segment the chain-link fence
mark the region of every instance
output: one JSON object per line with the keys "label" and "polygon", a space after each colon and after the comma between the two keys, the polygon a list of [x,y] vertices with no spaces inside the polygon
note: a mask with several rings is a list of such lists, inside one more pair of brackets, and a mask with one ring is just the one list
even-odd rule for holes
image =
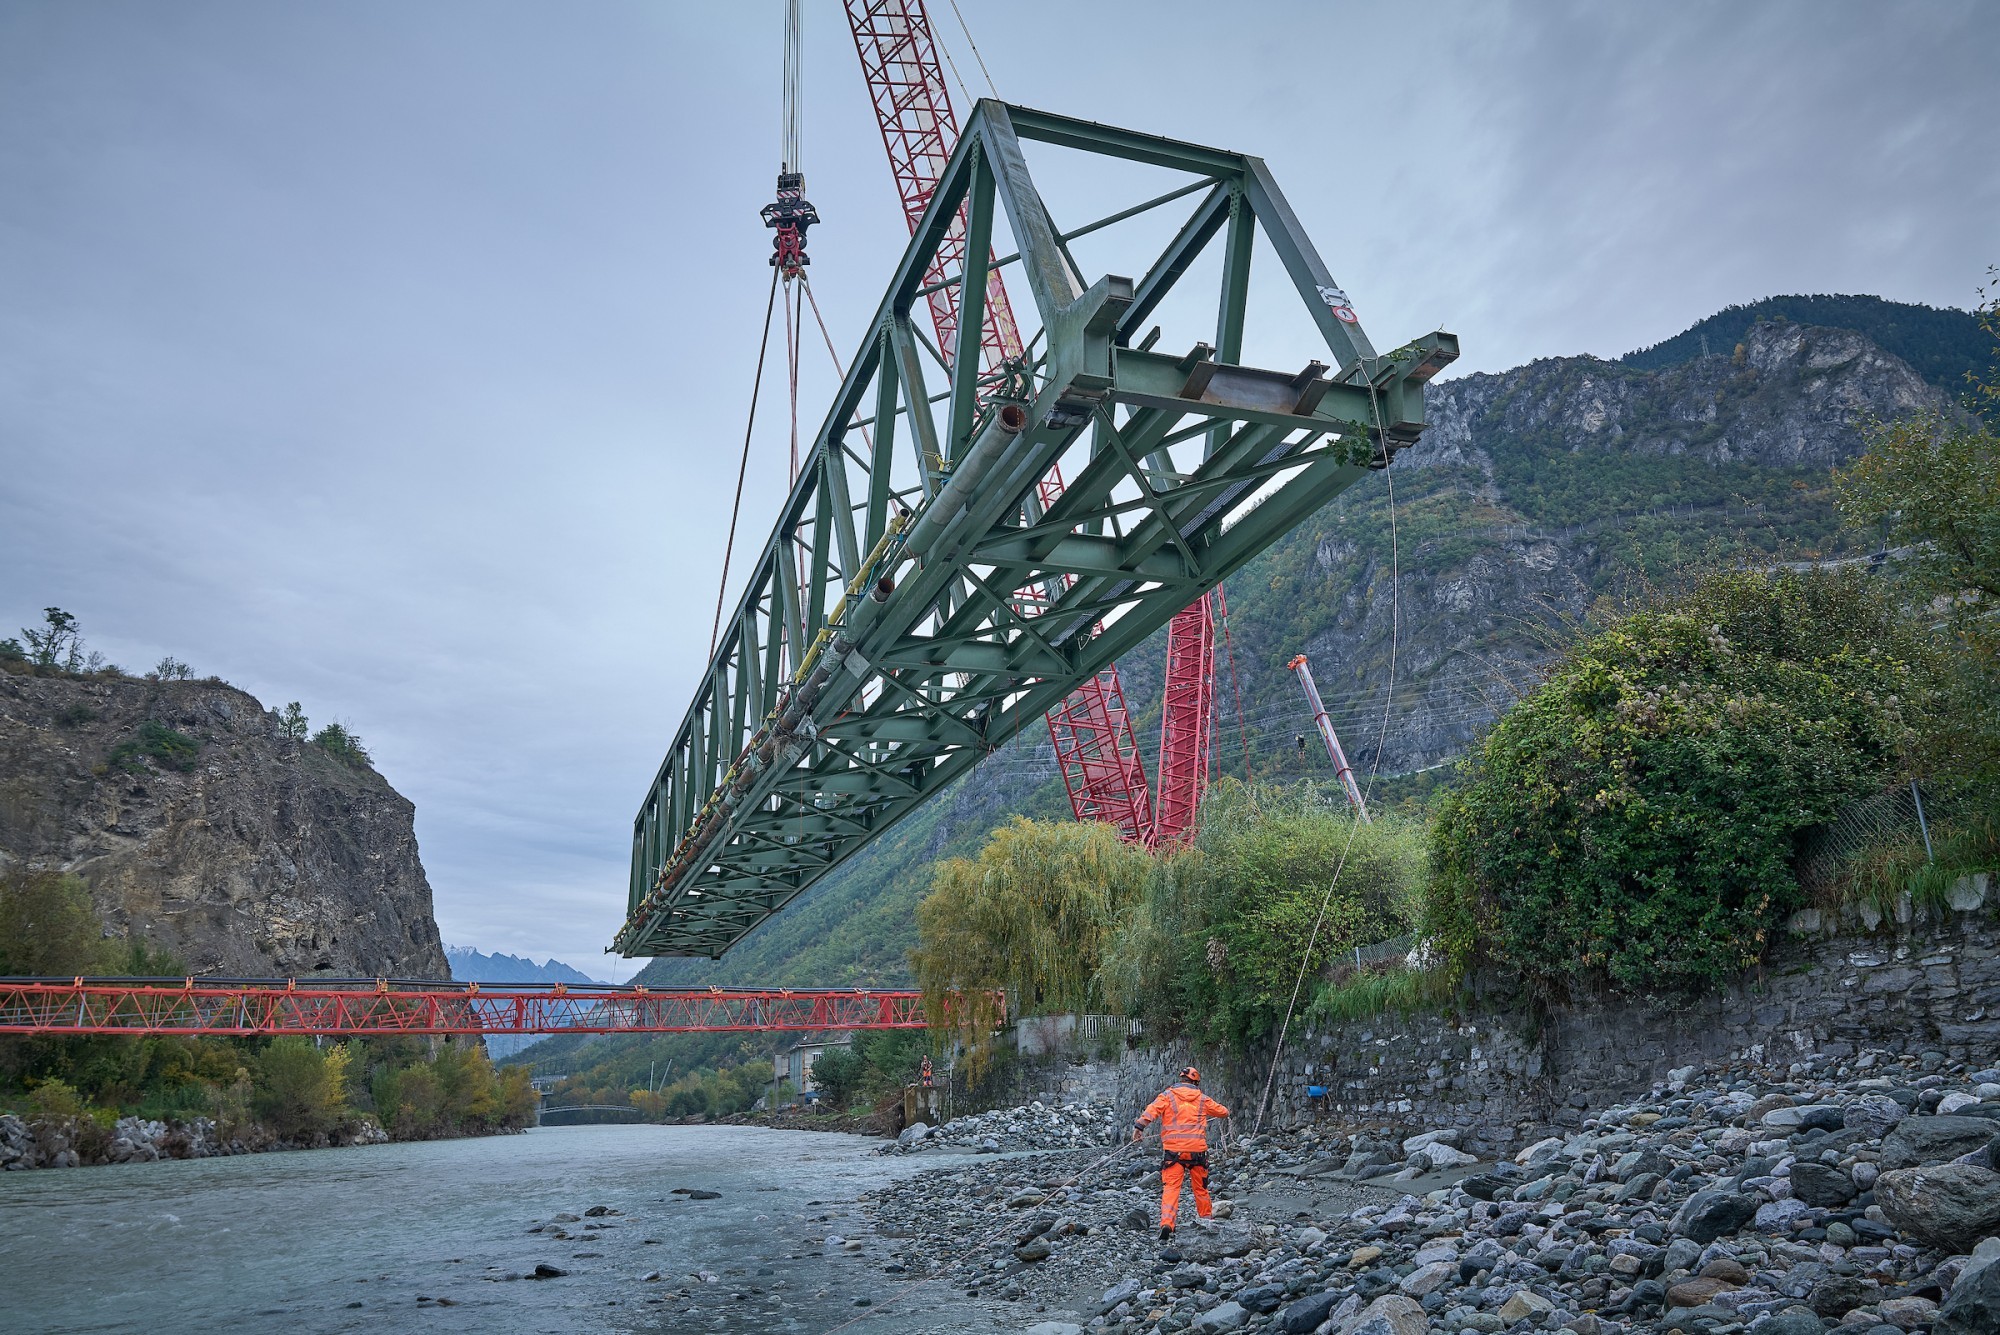
{"label": "chain-link fence", "polygon": [[1812,897],[1840,891],[1851,883],[1861,866],[1887,860],[1928,859],[1928,812],[1923,810],[1921,786],[1911,782],[1851,802],[1827,822],[1809,831],[1802,839],[1795,865],[1801,888]]}
{"label": "chain-link fence", "polygon": [[1976,790],[1905,782],[1849,803],[1835,817],[1803,835],[1794,865],[1801,886],[1811,900],[1824,904],[1844,900],[1871,899],[1885,903],[1906,892],[1937,897],[1955,876],[1993,868],[2000,859],[2000,823],[1989,795]]}

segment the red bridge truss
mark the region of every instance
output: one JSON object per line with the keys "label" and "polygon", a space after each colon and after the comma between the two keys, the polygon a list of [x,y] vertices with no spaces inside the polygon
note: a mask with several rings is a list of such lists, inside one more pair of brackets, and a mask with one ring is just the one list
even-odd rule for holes
{"label": "red bridge truss", "polygon": [[485,985],[369,980],[130,980],[0,979],[0,1034],[104,1034],[222,1036],[297,1035],[650,1033],[918,1029],[929,1023],[920,992],[910,990],[679,988]]}

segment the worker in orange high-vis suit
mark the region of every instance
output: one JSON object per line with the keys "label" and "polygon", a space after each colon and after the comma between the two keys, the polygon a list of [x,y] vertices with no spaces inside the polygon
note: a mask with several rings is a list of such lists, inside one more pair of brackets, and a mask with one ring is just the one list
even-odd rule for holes
{"label": "worker in orange high-vis suit", "polygon": [[1212,1201],[1206,1185],[1208,1176],[1206,1124],[1210,1117],[1228,1118],[1228,1109],[1199,1090],[1200,1072],[1191,1065],[1180,1072],[1183,1083],[1169,1088],[1150,1103],[1134,1124],[1134,1142],[1142,1138],[1146,1125],[1159,1120],[1163,1152],[1160,1239],[1167,1240],[1173,1232],[1184,1174],[1191,1186],[1199,1219],[1207,1220],[1212,1214]]}

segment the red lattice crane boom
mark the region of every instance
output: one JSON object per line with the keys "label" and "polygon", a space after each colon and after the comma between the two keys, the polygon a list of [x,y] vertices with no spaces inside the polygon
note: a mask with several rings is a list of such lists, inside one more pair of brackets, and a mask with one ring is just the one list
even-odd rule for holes
{"label": "red lattice crane boom", "polygon": [[[938,49],[923,0],[844,0],[847,14],[908,227],[915,232],[958,138],[959,126],[945,83]],[[1152,844],[1163,837],[1115,664],[1080,686],[1046,717],[1055,754],[1076,818],[1111,822],[1129,841]],[[956,346],[960,292],[944,279],[963,271],[967,224],[961,208],[926,274],[929,305],[940,348],[947,358]],[[981,347],[988,370],[1022,358],[1022,343],[1000,272],[989,272]],[[1039,499],[1044,511],[1062,494],[1061,475],[1053,469],[1041,482]],[[1167,836],[1174,839],[1191,826],[1192,804]],[[1194,730],[1207,737],[1206,711]],[[1199,760],[1205,770],[1205,743]]]}

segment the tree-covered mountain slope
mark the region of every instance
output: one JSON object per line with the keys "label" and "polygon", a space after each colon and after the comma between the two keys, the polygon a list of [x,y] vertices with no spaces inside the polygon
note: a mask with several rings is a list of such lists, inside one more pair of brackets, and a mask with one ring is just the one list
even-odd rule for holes
{"label": "tree-covered mountain slope", "polygon": [[1980,328],[1973,312],[1891,301],[1865,295],[1782,295],[1724,309],[1668,340],[1624,355],[1621,364],[1644,370],[1660,370],[1712,354],[1728,355],[1754,324],[1777,320],[1857,332],[1904,361],[1933,384],[1956,396],[1966,391],[1968,374],[1984,374],[1994,369],[1994,346]]}
{"label": "tree-covered mountain slope", "polygon": [[[1473,375],[1432,386],[1429,431],[1389,472],[1366,480],[1300,526],[1229,583],[1228,642],[1218,667],[1216,766],[1266,777],[1331,774],[1288,660],[1307,652],[1335,725],[1362,775],[1407,776],[1443,767],[1527,686],[1591,604],[1641,578],[1715,558],[1792,559],[1849,554],[1871,539],[1838,527],[1828,471],[1860,452],[1865,421],[1953,404],[1956,394],[1857,330],[1763,319],[1726,340],[1711,334],[1709,355],[1665,357],[1656,368],[1584,356],[1546,359],[1502,373]],[[647,983],[893,984],[907,982],[914,907],[935,857],[968,854],[1009,814],[1058,815],[1068,811],[1044,731],[1029,729],[930,806],[871,847],[717,961],[659,960],[640,976]],[[1119,664],[1148,760],[1156,749],[1163,645],[1155,641]]]}

